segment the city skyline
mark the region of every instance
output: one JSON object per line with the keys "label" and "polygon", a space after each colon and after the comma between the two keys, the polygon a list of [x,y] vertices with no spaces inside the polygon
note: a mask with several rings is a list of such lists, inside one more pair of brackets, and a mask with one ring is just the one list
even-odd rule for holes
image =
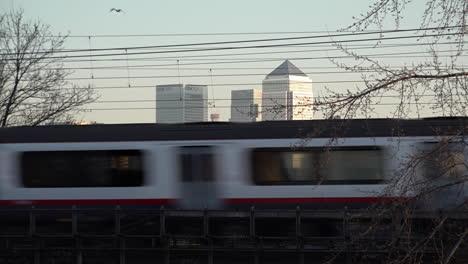
{"label": "city skyline", "polygon": [[[51,35],[69,35],[62,50],[57,56],[63,56],[63,67],[71,74],[65,79],[67,86],[91,87],[95,92],[98,100],[83,107],[83,111],[75,115],[77,121],[92,121],[100,123],[150,123],[156,121],[156,98],[155,85],[174,83],[204,84],[208,86],[209,96],[208,116],[212,113],[219,113],[222,121],[230,120],[232,90],[261,89],[264,76],[286,59],[290,60],[308,76],[314,80],[313,92],[314,98],[326,98],[334,93],[354,92],[364,88],[371,82],[379,78],[374,74],[379,68],[371,69],[367,64],[363,69],[353,68],[357,63],[354,54],[397,70],[419,64],[430,63],[432,58],[427,41],[419,36],[417,16],[423,11],[424,5],[419,2],[412,2],[405,10],[406,17],[399,25],[400,31],[395,31],[395,25],[387,21],[380,27],[371,27],[364,32],[347,30],[346,27],[352,25],[354,17],[366,10],[371,0],[359,2],[333,1],[314,3],[310,1],[293,1],[291,5],[285,5],[280,1],[266,1],[223,3],[216,1],[165,3],[150,1],[142,1],[137,5],[124,1],[75,2],[46,0],[42,1],[19,0],[3,2],[0,6],[2,13],[22,7],[27,20],[38,20],[50,26]],[[391,93],[384,97],[371,100],[369,112],[360,113],[359,117],[385,118],[395,116],[396,93]],[[413,98],[410,108],[411,117],[442,116],[451,112],[435,108],[436,100],[431,99],[431,95],[418,91],[420,107],[415,107]],[[457,45],[452,41],[443,41],[434,48],[439,51],[438,57],[443,62],[457,54]],[[458,56],[457,65],[462,68],[467,63],[466,56]],[[314,118],[324,118],[325,111],[314,111]],[[111,8],[120,9],[124,12],[109,12]],[[342,51],[347,48],[350,54]]]}
{"label": "city skyline", "polygon": [[[285,61],[268,74],[263,81],[263,85],[262,90],[256,89],[240,89],[231,91],[231,113],[229,121],[234,122],[251,122],[273,120],[302,120],[313,119],[313,112],[310,105],[313,100],[312,81],[308,76],[287,59]],[[182,84],[168,84],[156,86],[156,123],[165,123],[205,122],[210,121],[208,118],[209,94],[207,85]]]}

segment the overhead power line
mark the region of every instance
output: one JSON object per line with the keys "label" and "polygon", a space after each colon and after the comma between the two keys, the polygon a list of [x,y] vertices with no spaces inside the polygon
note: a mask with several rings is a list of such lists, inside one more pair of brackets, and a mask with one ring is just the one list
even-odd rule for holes
{"label": "overhead power line", "polygon": [[[129,79],[151,79],[174,78],[179,78],[177,77],[186,78],[204,78],[211,77],[209,74],[201,74],[197,75],[162,75],[140,76],[133,76]],[[319,75],[332,74],[359,74],[381,72],[381,70],[374,69],[375,70],[368,70],[354,71],[356,72],[350,71],[315,71],[313,72],[309,71],[304,73],[308,75],[316,75],[321,74]],[[225,74],[213,74],[212,77],[233,77],[254,76],[263,76],[268,75],[264,72],[259,73],[247,73]],[[100,79],[104,80],[113,79],[113,80],[118,79],[127,79],[127,76],[106,76],[102,77],[97,77],[93,78],[83,77],[69,78],[65,80],[86,80],[91,79],[100,80]],[[422,70],[433,70],[433,68],[426,68]],[[459,68],[459,70],[464,70],[464,68]],[[448,68],[445,70],[454,70]],[[399,69],[393,68],[397,70]],[[206,71],[206,69],[203,70]]]}
{"label": "overhead power line", "polygon": [[[65,78],[64,80],[72,81],[73,80],[91,80],[89,79],[98,80],[107,80],[130,79],[154,79],[181,78],[197,78],[220,77],[234,77],[257,76],[264,76],[268,74],[264,73],[246,73],[224,74],[216,74],[210,75],[210,74],[176,75],[156,75],[130,76],[132,77],[124,76],[106,76],[98,77],[94,76],[93,78],[89,77],[77,77]],[[373,71],[365,71],[353,72],[349,71],[321,72],[304,72],[309,75],[316,74],[339,74],[337,73],[344,74],[342,73],[351,74],[365,73],[380,72],[375,70]]]}
{"label": "overhead power line", "polygon": [[[328,49],[322,49],[296,50],[280,51],[258,52],[236,53],[211,54],[195,55],[170,56],[158,57],[134,58],[114,58],[110,59],[106,58],[102,59],[97,59],[67,60],[66,63],[77,62],[93,62],[116,61],[139,61],[160,60],[167,59],[180,60],[184,60],[188,58],[197,58],[201,57],[205,58],[210,57],[238,56],[244,56],[266,54],[284,54],[295,53],[316,52],[320,52],[335,51],[339,52],[340,50],[336,48]],[[414,43],[412,44],[391,44],[383,46],[366,45],[361,47],[350,49],[351,51],[371,48],[373,49],[392,48],[401,47],[416,46],[420,46],[431,45],[431,43]],[[457,42],[445,42],[440,44],[457,44]],[[42,63],[48,63],[46,60]]]}
{"label": "overhead power line", "polygon": [[[125,110],[155,110],[162,109],[160,110],[175,109],[180,109],[180,107],[159,107],[161,108],[155,107],[132,107],[124,108],[118,107],[120,108],[83,108],[80,110],[87,111],[103,111],[120,110],[124,111]],[[402,104],[400,103],[367,103],[365,104],[358,104],[361,105],[386,106],[397,106]],[[223,106],[209,106],[204,107],[198,107],[194,106],[188,107],[183,107],[186,109],[190,109],[213,108],[231,108],[231,106],[221,105]],[[437,102],[412,102],[413,105],[435,105],[440,104]],[[317,105],[313,103],[303,105],[294,105],[291,107],[311,107]],[[267,105],[261,107],[281,107],[281,105]],[[460,102],[462,101],[454,103],[464,104],[468,103],[467,101]]]}
{"label": "overhead power line", "polygon": [[[339,59],[344,59],[355,58],[354,56],[346,55],[340,56],[333,56],[311,57],[305,57],[271,58],[261,58],[229,59],[222,60],[216,59],[207,63],[192,63],[176,64],[177,66],[184,65],[192,65],[215,64],[229,63],[258,62],[277,61],[281,61],[286,59],[293,60],[306,60]],[[148,67],[173,66],[175,64],[145,64],[143,65],[127,65],[108,66],[86,67],[75,67],[53,68],[46,68],[49,69],[80,70],[92,70],[115,69],[122,69],[127,70],[128,68],[135,69],[139,69]],[[424,51],[422,52],[389,53],[376,54],[360,55],[370,58],[400,58],[399,54],[400,55],[412,55],[411,58],[425,58],[428,56],[417,56],[413,54],[425,54],[429,52]],[[456,50],[444,50],[437,53],[446,53],[453,52]],[[443,55],[439,55],[439,57],[446,57]],[[205,61],[204,59],[194,61]],[[462,57],[467,55],[461,55],[458,57]],[[184,68],[185,71],[190,69]],[[207,70],[206,69],[198,69],[201,70]],[[208,61],[211,59],[207,59]]]}
{"label": "overhead power line", "polygon": [[[125,86],[105,86],[89,87],[93,89],[146,89],[150,88],[154,89],[156,87],[156,83],[155,85],[132,85],[131,87]],[[330,84],[351,83],[363,83],[366,81],[360,80],[342,80],[338,81],[314,81],[313,84]],[[215,87],[218,86],[218,87],[223,86],[249,86],[262,85],[262,83],[215,83],[211,84]],[[89,89],[89,88],[71,87],[62,87],[58,88],[54,88],[57,89]],[[379,81],[374,79],[373,79],[371,80],[365,80],[368,81]],[[295,82],[298,83],[303,83],[301,82]]]}
{"label": "overhead power line", "polygon": [[[98,77],[94,73],[92,77],[80,77],[64,78],[64,80],[87,80],[91,79],[96,80],[105,80],[128,79],[155,79],[183,77],[184,78],[202,78],[214,76],[215,77],[233,77],[248,76],[252,76],[267,75],[264,73],[237,73],[233,74],[217,74],[211,75],[207,74],[179,75],[158,75],[128,76],[104,76]],[[417,52],[410,52],[408,53],[394,53],[386,55],[385,54],[373,55],[361,55],[370,58],[405,58],[408,56],[396,56],[393,54],[400,55],[406,55],[404,54],[412,55],[413,58],[420,57],[426,58],[428,56],[416,56],[412,54],[417,54]],[[354,56],[338,56],[334,57],[324,57],[302,58],[289,58],[295,60],[309,60],[332,59],[345,59],[350,58],[354,59]],[[274,58],[276,59],[260,60],[254,60],[255,62],[266,61],[280,61],[286,58]],[[319,74],[316,72],[306,72],[306,74]],[[221,62],[212,62],[209,64],[218,64]],[[345,73],[344,71],[342,72],[327,72],[330,73]],[[121,68],[127,70],[132,66]],[[360,71],[360,73],[370,72],[372,71]],[[252,61],[238,61],[241,62],[254,62]],[[439,57],[447,57],[445,56],[439,55]],[[357,73],[355,72],[345,72],[348,73]],[[223,62],[226,63],[234,63],[232,62]],[[460,56],[463,57],[468,56],[468,54],[464,56]],[[202,64],[201,62],[196,64]],[[324,73],[323,71],[318,73]],[[25,79],[26,82],[29,79]]]}
{"label": "overhead power line", "polygon": [[[122,53],[95,54],[91,55],[82,55],[60,56],[51,56],[43,59],[57,59],[80,58],[96,57],[111,56],[128,56],[150,54],[178,53],[191,52],[201,52],[208,51],[229,50],[249,49],[268,48],[280,47],[289,46],[296,46],[316,44],[335,44],[340,43],[359,42],[374,41],[391,40],[400,39],[419,38],[447,36],[456,35],[456,33],[449,33],[445,34],[421,35],[390,37],[374,38],[360,39],[328,41],[313,42],[301,43],[292,43],[278,44],[264,45],[242,46],[218,47],[211,48],[191,49],[182,50],[162,51],[137,52],[129,53],[124,52]],[[35,59],[33,58],[25,57],[24,60]],[[4,60],[17,60],[14,58],[9,59]],[[5,55],[15,55],[13,54],[2,54]]]}
{"label": "overhead power line", "polygon": [[[88,88],[100,90],[101,89],[146,89],[150,88],[154,89],[156,88],[156,84],[152,85],[133,85],[129,88],[128,85],[124,86],[102,86],[80,87],[63,87],[51,88],[54,89],[90,89]],[[218,86],[245,86],[262,85],[262,83],[215,83],[211,84],[215,87]],[[365,81],[359,80],[343,80],[341,81],[331,81],[313,82],[315,84],[340,83],[361,83]],[[302,83],[300,82],[295,82],[298,83]]]}
{"label": "overhead power line", "polygon": [[[396,29],[379,31],[361,32],[356,32],[336,34],[331,34],[310,36],[290,37],[259,39],[226,41],[195,43],[176,44],[164,45],[142,46],[118,47],[109,48],[105,48],[66,50],[54,50],[54,53],[88,52],[105,51],[113,51],[120,50],[122,51],[138,49],[153,49],[157,48],[178,47],[208,46],[209,45],[223,45],[230,44],[251,43],[266,42],[279,41],[301,40],[305,39],[326,38],[336,37],[368,35],[373,34],[380,34],[393,33],[431,31],[436,30],[456,28],[460,26],[450,26],[446,27],[419,28],[407,29]],[[32,54],[49,53],[51,52],[45,52],[37,51]],[[31,53],[27,52],[22,53],[25,54],[31,54]],[[0,54],[1,55],[12,55],[7,53],[8,54]]]}
{"label": "overhead power line", "polygon": [[[94,67],[74,67],[54,68],[52,67],[43,69],[52,70],[56,69],[73,70],[88,70],[117,69],[127,70],[128,69],[139,69],[149,67],[158,67],[151,70],[177,70],[174,68],[160,68],[163,67],[177,66],[200,65],[231,64],[246,63],[271,62],[276,61],[282,61],[286,59],[293,60],[302,60],[347,59],[355,59],[355,57],[347,55],[345,56],[310,57],[296,57],[260,59],[249,59],[230,61],[214,61],[204,62],[178,63],[163,64],[129,65],[112,66]],[[421,56],[413,55],[419,53],[424,54],[428,52],[410,52],[406,53],[395,53],[363,55],[369,58],[408,58],[408,56],[398,56],[407,54],[412,55],[411,58],[427,58],[428,56],[419,55]],[[216,69],[234,70],[239,69],[267,69],[271,70],[271,68],[253,67],[234,67],[226,68],[216,67]],[[205,68],[182,68],[185,70],[208,70]],[[450,55],[439,55],[438,58],[446,57],[450,57]],[[320,68],[337,68],[336,66],[334,67],[317,67]],[[452,52],[452,50],[440,51],[443,52]],[[466,57],[467,55],[460,55],[457,57]],[[130,78],[139,78],[137,75]],[[103,77],[97,77],[91,79],[98,79]],[[173,76],[162,76],[168,78]],[[89,78],[81,78],[85,80]],[[155,78],[162,78],[160,76]],[[404,67],[403,65],[398,67]]]}
{"label": "overhead power line", "polygon": [[[284,57],[286,58],[276,59],[269,59],[255,60],[249,59],[234,61],[220,61],[202,62],[184,63],[180,63],[179,66],[198,65],[204,65],[225,64],[251,63],[266,62],[267,62],[283,60],[287,59],[292,60],[308,60],[325,59],[329,59],[333,57],[326,57],[316,58],[318,57],[310,58],[298,58]],[[163,64],[153,65],[154,67],[158,67],[177,66],[177,64],[175,63],[172,63],[168,64]],[[389,56],[386,58],[410,58],[407,56],[395,56],[389,57]],[[354,59],[356,57],[350,56],[338,56],[335,58],[350,58]],[[428,57],[426,56],[411,56],[411,58],[416,57]],[[459,57],[466,57],[466,55],[459,55],[461,56],[456,56]],[[440,57],[445,57],[443,56],[437,56]]]}
{"label": "overhead power line", "polygon": [[[210,32],[204,33],[164,33],[142,34],[102,34],[80,35],[66,35],[69,38],[114,38],[151,37],[162,37],[197,36],[222,36],[245,35],[276,35],[299,34],[312,34],[321,33],[344,32],[375,32],[377,33],[382,31],[370,30],[317,30],[313,31],[269,31],[247,32]],[[61,37],[65,36],[65,35],[46,35],[43,37]],[[383,31],[391,30],[393,29],[383,29]],[[26,35],[21,37],[27,37]]]}
{"label": "overhead power line", "polygon": [[[115,103],[140,103],[175,102],[180,102],[180,99],[159,99],[145,99],[123,100],[108,100],[91,102],[90,104]],[[210,99],[206,98],[206,99],[200,98],[202,99],[184,99],[185,102],[189,102],[212,101],[227,101],[231,102],[234,101],[245,101],[245,99],[239,98],[216,98]],[[347,96],[314,96],[309,100],[318,99],[328,99],[335,98],[333,99],[347,98]],[[372,95],[368,97],[377,98],[401,98],[401,95]],[[413,96],[414,98],[421,97],[436,97],[440,95],[435,94],[414,94]],[[279,99],[274,97],[253,97],[253,99],[275,99]],[[468,97],[468,93],[466,94],[452,94],[452,96],[461,96]],[[250,105],[235,105],[235,107],[247,107]]]}
{"label": "overhead power line", "polygon": [[[212,69],[217,71],[238,70],[262,70],[261,74],[267,75],[265,71],[271,71],[273,68],[261,67],[234,67],[230,68],[220,67],[213,67]],[[344,71],[314,71],[304,72],[307,74],[335,74],[340,73],[344,74],[355,73],[380,72],[377,70],[363,70],[359,72]],[[152,67],[150,65],[145,67],[135,67],[131,65],[128,67],[131,69],[136,69],[139,71],[178,71],[174,68],[170,68]],[[113,70],[126,70],[126,67],[116,66],[114,67],[113,66],[96,69],[100,71]],[[316,69],[323,69],[321,70],[330,69],[340,69],[335,66],[333,67],[325,66],[323,67],[301,67],[301,70]],[[183,68],[184,71],[200,71],[205,72],[210,70],[205,68]],[[82,70],[91,70],[91,67],[79,67],[75,68],[65,68],[65,70],[75,70],[73,71]],[[387,68],[397,70],[407,66],[402,65],[398,66],[387,67]],[[452,70],[452,67],[440,67],[441,69]],[[434,68],[424,67],[423,70],[429,70]],[[465,69],[464,67],[460,66],[456,69]],[[46,68],[49,70],[52,70],[56,68]],[[181,75],[180,77],[185,77]]]}
{"label": "overhead power line", "polygon": [[[149,88],[153,88],[153,89],[157,86],[155,85],[132,85],[131,87],[125,86],[94,86],[85,88],[84,86],[83,88],[77,87],[63,87],[53,88],[56,89],[90,89],[88,88],[95,89],[134,89]],[[342,83],[359,83],[379,81],[381,80],[376,79],[370,79],[364,80],[360,79],[362,80],[351,80],[329,81],[314,81],[313,84],[329,84],[333,83],[337,84]],[[249,86],[262,85],[262,83],[214,83],[213,86]],[[311,83],[309,82],[300,82],[298,81],[294,83],[296,83],[300,84],[301,83]],[[122,79],[124,78],[119,78]]]}
{"label": "overhead power line", "polygon": [[[346,44],[347,49],[348,48],[362,47],[375,48],[383,48],[392,46],[397,45],[403,46],[406,45],[432,45],[453,44],[466,43],[463,41],[454,41],[450,42],[446,42],[428,43],[420,43],[402,42],[398,42],[391,44],[380,43],[379,45],[375,45],[375,43],[369,44],[358,43],[356,44],[350,43]],[[331,46],[327,44],[316,44],[318,45],[313,44],[307,45],[306,44],[299,46],[293,48],[297,49],[306,48],[312,47],[319,48],[327,48]],[[161,47],[163,48],[158,48],[155,50],[162,50],[160,49],[169,50],[180,50],[185,48],[183,47],[165,47],[167,48]],[[67,49],[61,49],[65,52],[68,50],[78,50],[76,49],[82,50],[82,48],[71,48]],[[0,48],[0,53],[5,52],[9,51],[8,50]],[[38,51],[46,51],[49,49],[38,49]],[[278,48],[289,48],[287,47],[275,47]]]}

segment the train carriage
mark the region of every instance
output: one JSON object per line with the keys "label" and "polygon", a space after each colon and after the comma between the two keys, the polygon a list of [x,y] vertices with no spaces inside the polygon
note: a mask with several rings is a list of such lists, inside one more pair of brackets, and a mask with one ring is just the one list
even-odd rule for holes
{"label": "train carriage", "polygon": [[399,192],[382,194],[395,173],[404,163],[406,158],[432,143],[448,138],[453,141],[464,140],[468,122],[467,118],[434,118],[409,120],[381,119],[283,121],[248,123],[135,124],[115,125],[14,127],[0,129],[0,204],[6,206],[101,206],[112,205],[150,207],[161,205],[180,208],[268,207],[272,208],[297,207],[329,208],[360,207],[376,202],[395,199]]}

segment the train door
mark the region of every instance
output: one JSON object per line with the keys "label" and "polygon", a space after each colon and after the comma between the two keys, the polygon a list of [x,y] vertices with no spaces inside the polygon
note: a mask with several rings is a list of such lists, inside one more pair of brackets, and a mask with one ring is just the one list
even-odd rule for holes
{"label": "train door", "polygon": [[5,195],[7,195],[6,191],[10,188],[12,183],[13,175],[16,175],[16,171],[14,171],[15,164],[13,163],[15,162],[17,153],[16,153],[10,149],[1,145],[0,146],[0,199],[5,199]]}
{"label": "train door", "polygon": [[454,140],[450,141],[443,141],[425,142],[417,147],[419,151],[418,155],[423,157],[421,162],[422,166],[420,169],[422,177],[421,183],[425,185],[423,190],[428,190],[422,205],[427,209],[451,209],[458,208],[465,203],[468,189],[465,180],[468,174],[468,149],[464,141],[459,141]]}
{"label": "train door", "polygon": [[181,206],[185,208],[214,208],[219,207],[220,203],[217,191],[218,190],[216,182],[216,164],[215,159],[216,147],[212,146],[184,146],[179,148],[180,172],[182,183],[181,202]]}

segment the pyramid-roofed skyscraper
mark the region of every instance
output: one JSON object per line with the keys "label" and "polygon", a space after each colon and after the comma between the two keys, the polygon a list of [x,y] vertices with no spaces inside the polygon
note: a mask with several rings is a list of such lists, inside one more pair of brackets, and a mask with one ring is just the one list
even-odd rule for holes
{"label": "pyramid-roofed skyscraper", "polygon": [[266,77],[263,81],[262,104],[262,120],[302,120],[313,119],[313,109],[312,105],[313,101],[312,84],[312,80],[301,70],[288,60],[286,60],[268,75]]}
{"label": "pyramid-roofed skyscraper", "polygon": [[307,75],[303,72],[296,66],[289,61],[290,60],[285,60],[285,61],[269,74],[268,74],[266,78],[270,78],[276,76],[291,75],[307,77]]}

